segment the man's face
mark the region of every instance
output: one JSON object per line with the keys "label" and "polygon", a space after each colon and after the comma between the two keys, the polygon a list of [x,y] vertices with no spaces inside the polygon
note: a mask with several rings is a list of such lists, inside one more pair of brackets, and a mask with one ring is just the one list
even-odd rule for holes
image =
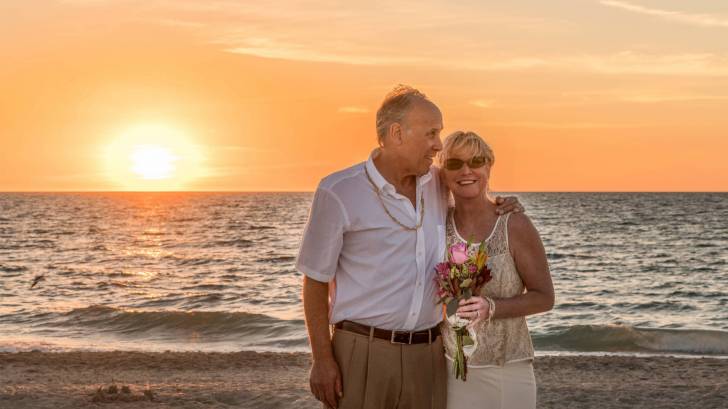
{"label": "man's face", "polygon": [[402,157],[408,169],[420,176],[426,174],[429,170],[437,153],[442,149],[442,143],[440,139],[440,134],[443,128],[442,114],[434,104],[426,101],[417,101],[410,107],[401,124],[402,136],[402,144],[399,148]]}

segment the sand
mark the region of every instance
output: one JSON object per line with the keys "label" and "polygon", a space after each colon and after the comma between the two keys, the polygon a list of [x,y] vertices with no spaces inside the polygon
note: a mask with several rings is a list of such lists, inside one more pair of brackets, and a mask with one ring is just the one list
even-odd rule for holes
{"label": "sand", "polygon": [[[70,352],[56,353],[24,352],[20,353],[0,353],[0,408],[16,409],[35,408],[321,408],[308,392],[309,355],[303,354],[257,353],[253,352],[221,353]],[[535,364],[540,408],[728,408],[728,360],[700,358],[585,356],[537,357]],[[111,384],[116,386],[116,393],[107,393]]]}

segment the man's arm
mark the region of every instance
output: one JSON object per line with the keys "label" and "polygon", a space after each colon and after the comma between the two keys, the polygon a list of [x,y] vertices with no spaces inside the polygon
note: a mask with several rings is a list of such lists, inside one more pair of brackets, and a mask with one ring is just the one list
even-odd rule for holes
{"label": "man's arm", "polygon": [[315,397],[330,408],[336,408],[338,398],[343,392],[341,376],[334,354],[328,324],[328,306],[329,282],[334,279],[343,243],[343,236],[348,219],[342,204],[330,190],[319,186],[314,196],[308,222],[305,228],[295,268],[304,274],[303,287],[303,298],[304,310],[313,360],[310,375],[310,388]]}
{"label": "man's arm", "polygon": [[310,374],[310,388],[315,397],[331,408],[336,408],[343,392],[341,374],[334,356],[329,330],[328,313],[328,283],[320,282],[304,276],[303,283],[303,301],[306,323],[312,352],[313,362]]}

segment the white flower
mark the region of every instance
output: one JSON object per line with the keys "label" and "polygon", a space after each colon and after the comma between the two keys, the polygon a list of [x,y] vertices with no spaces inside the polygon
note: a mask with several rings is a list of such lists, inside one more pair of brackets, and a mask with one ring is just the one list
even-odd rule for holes
{"label": "white flower", "polygon": [[455,328],[459,328],[467,326],[470,322],[469,320],[461,317],[457,316],[457,314],[453,314],[453,315],[447,317],[447,320],[451,327]]}

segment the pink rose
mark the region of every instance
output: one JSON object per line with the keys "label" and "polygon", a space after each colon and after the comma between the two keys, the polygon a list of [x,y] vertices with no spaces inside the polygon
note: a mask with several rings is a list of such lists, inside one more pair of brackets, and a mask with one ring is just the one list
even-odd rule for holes
{"label": "pink rose", "polygon": [[450,258],[453,263],[460,265],[464,263],[468,260],[467,249],[466,245],[463,243],[459,243],[450,247]]}

